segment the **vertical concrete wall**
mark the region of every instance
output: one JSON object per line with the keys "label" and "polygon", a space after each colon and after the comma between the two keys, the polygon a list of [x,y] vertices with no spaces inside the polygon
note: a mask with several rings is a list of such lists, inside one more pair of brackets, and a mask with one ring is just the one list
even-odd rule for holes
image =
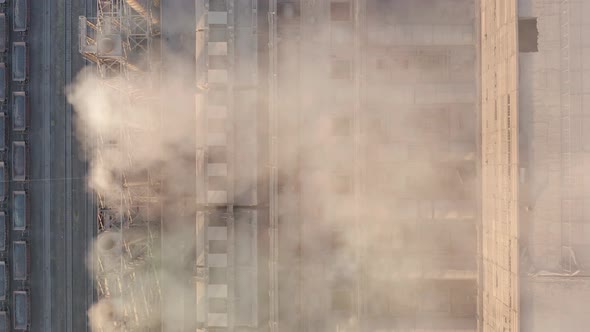
{"label": "vertical concrete wall", "polygon": [[587,1],[537,0],[520,0],[519,5],[519,17],[536,17],[538,30],[538,52],[520,54],[519,104],[522,171],[521,188],[522,195],[521,234],[521,331],[583,331],[588,329],[590,318],[586,303],[590,295],[589,269],[590,259],[590,214],[586,208],[590,194],[590,186],[584,173],[590,155],[588,131],[590,114],[587,109],[590,92],[590,77],[588,73],[590,58],[587,37],[590,27],[586,19],[590,13],[590,5]]}
{"label": "vertical concrete wall", "polygon": [[258,211],[267,207],[259,207],[257,180],[258,174],[258,88],[257,2],[253,0],[219,1],[196,0],[196,76],[195,97],[197,118],[196,143],[197,166],[196,173],[198,211],[196,217],[196,320],[200,329],[217,331],[257,329],[259,324],[258,289]]}
{"label": "vertical concrete wall", "polygon": [[528,270],[554,270],[560,267],[561,253],[561,224],[562,214],[561,203],[562,145],[561,110],[562,88],[560,83],[561,71],[560,10],[559,0],[549,2],[523,1],[518,14],[522,17],[536,17],[538,24],[538,52],[520,53],[520,77],[519,81],[520,89],[519,109],[521,116],[519,137],[521,137],[522,201],[522,240],[524,255],[523,266]]}
{"label": "vertical concrete wall", "polygon": [[517,0],[500,0],[498,1],[481,1],[481,75],[482,187],[482,204],[481,265],[482,273],[479,281],[483,315],[481,331],[518,331],[518,325],[518,181],[518,141],[517,130],[518,126],[517,45]]}
{"label": "vertical concrete wall", "polygon": [[[340,1],[338,5],[341,9],[339,20],[333,20],[331,13],[331,1],[301,1],[301,37],[298,54],[300,63],[299,86],[296,91],[300,93],[298,119],[299,152],[298,175],[301,228],[301,253],[302,257],[301,284],[302,289],[301,296],[303,330],[334,331],[345,328],[350,318],[355,316],[356,291],[354,286],[356,278],[354,250],[348,245],[353,243],[354,215],[353,173],[355,160],[353,134],[353,113],[355,98],[353,73],[355,69],[353,62],[355,53],[353,8],[360,1]],[[334,250],[337,243],[344,243],[344,247],[352,250]]]}
{"label": "vertical concrete wall", "polygon": [[289,3],[278,2],[276,17],[277,29],[273,46],[276,53],[276,73],[270,73],[276,81],[271,89],[276,88],[275,113],[278,139],[277,166],[279,170],[278,179],[278,245],[278,304],[278,330],[288,332],[302,331],[301,292],[302,267],[301,254],[301,233],[302,225],[300,213],[299,171],[301,149],[299,145],[301,139],[300,135],[305,135],[304,131],[300,129],[301,123],[301,78],[300,73],[302,68],[299,56],[302,38],[300,9],[299,2]]}
{"label": "vertical concrete wall", "polygon": [[[289,10],[284,1],[278,1],[278,26],[277,103],[279,159],[279,327],[286,331],[365,331],[398,330],[419,331],[442,330],[474,331],[476,299],[475,122],[477,105],[476,90],[476,45],[474,0],[436,0],[427,4],[405,1],[335,1],[302,1]],[[288,17],[292,11],[301,16]]]}
{"label": "vertical concrete wall", "polygon": [[367,32],[363,63],[366,80],[364,84],[363,113],[361,117],[365,174],[363,178],[363,216],[366,242],[362,252],[365,258],[363,312],[366,318],[365,331],[396,327],[413,331],[444,329],[467,331],[475,330],[476,266],[475,164],[476,72],[475,2],[467,0],[455,1],[429,1],[426,7],[422,1],[367,1]]}

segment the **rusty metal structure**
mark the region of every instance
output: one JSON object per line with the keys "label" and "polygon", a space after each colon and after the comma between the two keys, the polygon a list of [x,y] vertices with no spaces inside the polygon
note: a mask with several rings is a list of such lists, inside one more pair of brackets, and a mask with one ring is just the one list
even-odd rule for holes
{"label": "rusty metal structure", "polygon": [[[136,164],[131,142],[149,135],[158,135],[158,125],[152,124],[119,123],[118,127],[109,129],[115,132],[116,140],[106,139],[99,133],[95,140],[94,152],[99,164],[106,161],[103,156],[116,156],[127,162],[126,170],[113,175],[117,183],[116,192],[97,192],[97,227],[99,231],[93,262],[96,278],[95,283],[99,301],[106,301],[113,307],[118,307],[114,324],[127,330],[136,330],[138,326],[145,326],[145,321],[156,316],[161,296],[155,256],[152,252],[157,249],[161,224],[158,194],[160,183],[157,170],[144,168]],[[151,80],[157,61],[153,59],[153,44],[159,32],[157,24],[159,13],[152,4],[143,5],[136,1],[98,0],[97,5],[97,17],[79,17],[79,50],[83,57],[96,64],[96,73],[102,84],[99,92],[114,98],[122,105],[121,112],[129,112],[156,105],[153,99],[148,98],[144,90],[137,88],[138,82],[149,89],[155,88]],[[114,137],[111,131],[108,137]]]}

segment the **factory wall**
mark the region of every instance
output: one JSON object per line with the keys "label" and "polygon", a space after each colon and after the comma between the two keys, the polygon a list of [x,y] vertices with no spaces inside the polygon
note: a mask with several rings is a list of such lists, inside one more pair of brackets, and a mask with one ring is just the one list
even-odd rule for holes
{"label": "factory wall", "polygon": [[362,197],[362,218],[365,222],[363,255],[366,259],[362,308],[367,321],[365,328],[372,331],[387,328],[398,328],[413,331],[450,330],[473,331],[476,324],[476,169],[476,65],[475,2],[467,0],[455,1],[428,1],[428,7],[414,2],[387,2],[367,1],[366,43],[364,47],[361,129],[363,158]]}
{"label": "factory wall", "polygon": [[278,32],[277,99],[279,171],[279,327],[287,331],[375,331],[403,329],[412,331],[447,330],[474,331],[476,327],[476,130],[476,67],[475,0],[429,0],[428,7],[410,2],[358,1],[278,1]]}
{"label": "factory wall", "polygon": [[[355,54],[354,32],[356,27],[352,12],[359,1],[342,1],[336,4],[330,1],[313,2],[303,1],[300,8],[301,18],[301,35],[308,38],[302,38],[299,45],[300,79],[299,94],[298,133],[299,159],[298,163],[299,207],[301,222],[301,249],[302,267],[301,284],[302,326],[304,330],[335,331],[350,328],[349,319],[357,316],[357,276],[354,244],[356,240],[354,233],[356,223],[354,171],[358,158],[355,152],[353,117],[355,101],[355,70],[353,66]],[[333,14],[332,7],[339,8]]]}
{"label": "factory wall", "polygon": [[[278,161],[279,328],[286,331],[376,331],[401,329],[413,331],[449,330],[476,331],[477,299],[478,152],[477,148],[478,108],[478,15],[475,0],[433,0],[420,4],[402,1],[338,1],[277,1],[278,37],[272,45],[277,54],[276,74],[277,94],[276,102]],[[511,84],[500,93],[492,90],[492,100],[503,98],[507,102],[506,91],[516,91],[515,29],[512,35],[511,69],[505,62],[488,61],[489,88],[494,89],[494,72],[504,72],[500,79]],[[488,253],[489,287],[504,262],[493,256],[491,251],[498,249],[493,219],[487,231]],[[488,210],[506,208],[496,204],[497,184],[506,184],[501,173],[488,172],[490,179]],[[503,300],[498,292],[489,288],[494,305]],[[498,163],[516,164],[516,159],[505,160],[494,154]],[[499,127],[507,123],[505,110],[504,117],[493,125]],[[498,37],[504,48],[511,43]],[[493,52],[495,40],[486,46]],[[492,131],[497,138],[505,131]]]}
{"label": "factory wall", "polygon": [[520,69],[519,92],[521,163],[521,216],[520,220],[521,320],[520,331],[584,331],[590,323],[590,316],[585,304],[590,296],[589,268],[590,260],[590,211],[587,207],[590,196],[590,186],[584,171],[590,156],[590,139],[588,133],[590,114],[587,109],[590,92],[590,77],[587,69],[590,64],[590,50],[586,31],[590,31],[590,25],[584,18],[590,14],[590,5],[585,1],[557,1],[521,0],[519,4],[520,28],[520,44],[529,45],[530,36],[527,32],[526,19],[535,19],[538,35],[536,48],[520,48],[519,65]]}
{"label": "factory wall", "polygon": [[481,45],[481,126],[482,217],[479,292],[481,306],[480,331],[517,331],[519,318],[518,267],[518,122],[518,92],[517,79],[518,75],[517,28],[517,1],[512,0],[480,1]]}

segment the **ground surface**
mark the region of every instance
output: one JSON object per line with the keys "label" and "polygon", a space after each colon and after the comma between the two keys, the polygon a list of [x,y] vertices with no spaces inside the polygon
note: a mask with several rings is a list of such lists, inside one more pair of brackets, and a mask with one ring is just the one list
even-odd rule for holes
{"label": "ground surface", "polygon": [[29,241],[31,245],[31,281],[30,285],[32,308],[32,331],[87,331],[86,312],[88,304],[92,302],[92,285],[85,268],[86,252],[95,228],[95,218],[90,200],[86,193],[84,177],[86,168],[82,150],[73,135],[73,110],[67,104],[64,87],[70,83],[84,63],[78,52],[77,34],[78,15],[91,15],[95,5],[93,1],[49,0],[34,3],[30,11],[30,27],[27,38],[30,45],[30,70],[29,91],[31,99],[31,127],[29,133],[31,159],[29,191],[31,202],[31,228]]}

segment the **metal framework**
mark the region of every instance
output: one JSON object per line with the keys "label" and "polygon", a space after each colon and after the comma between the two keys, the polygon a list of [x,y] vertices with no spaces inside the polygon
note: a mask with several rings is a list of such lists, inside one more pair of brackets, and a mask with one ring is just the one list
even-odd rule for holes
{"label": "metal framework", "polygon": [[[110,192],[97,192],[98,203],[97,224],[99,231],[94,265],[98,299],[110,301],[112,307],[121,309],[114,312],[113,324],[125,330],[136,330],[140,326],[145,326],[147,319],[159,313],[160,287],[152,251],[158,239],[161,224],[158,191],[159,186],[158,171],[153,169],[143,169],[133,152],[132,144],[142,137],[158,134],[158,127],[154,124],[138,126],[123,121],[118,128],[110,128],[111,133],[100,133],[95,139],[94,153],[100,168],[106,155],[117,155],[124,164],[120,169],[132,171],[120,171],[117,175],[117,188]],[[151,56],[153,37],[158,33],[151,6],[143,7],[135,1],[109,0],[99,0],[97,6],[97,16],[93,18],[80,17],[79,22],[80,53],[88,60],[96,64],[96,71],[102,82],[99,93],[116,96],[121,112],[131,112],[158,104],[149,99],[143,91],[135,87],[139,81],[144,88],[154,88],[150,79],[155,65]],[[118,138],[113,141],[113,132]]]}

